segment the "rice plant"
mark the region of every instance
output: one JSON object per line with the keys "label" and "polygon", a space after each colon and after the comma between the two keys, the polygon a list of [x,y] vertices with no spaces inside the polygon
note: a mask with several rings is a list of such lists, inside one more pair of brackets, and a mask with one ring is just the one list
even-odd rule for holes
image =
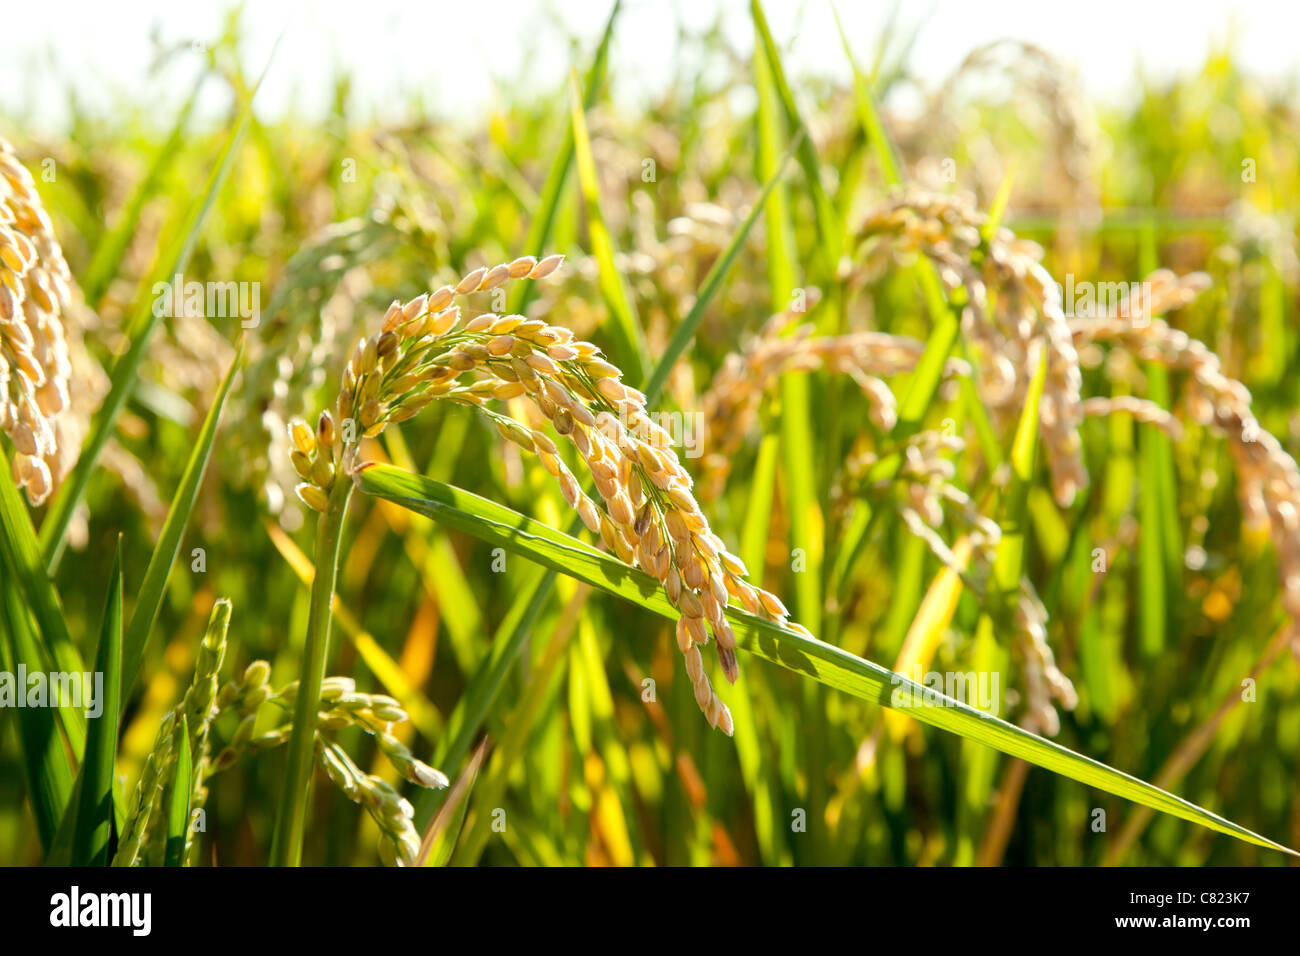
{"label": "rice plant", "polygon": [[[977,48],[938,78],[913,73],[907,35],[842,36],[843,84],[788,72],[789,45],[751,0],[752,44],[734,50],[724,30],[679,35],[681,71],[631,111],[611,105],[619,73],[620,3],[553,90],[502,87],[500,104],[457,126],[410,102],[407,122],[387,125],[350,102],[343,72],[327,119],[260,118],[238,14],[201,50],[159,50],[160,61],[190,72],[194,92],[161,128],[147,92],[47,143],[20,117],[0,118],[0,476],[0,862],[106,866],[337,865],[1285,865],[1300,842],[1296,755],[1300,722],[1300,483],[1294,403],[1300,261],[1288,204],[1299,191],[1295,108],[1222,50],[1198,74],[1146,85],[1126,106],[1092,104],[1051,51],[1014,40]],[[209,85],[229,96],[224,120],[203,125],[191,111]],[[991,73],[1008,97],[990,102],[977,80]]]}

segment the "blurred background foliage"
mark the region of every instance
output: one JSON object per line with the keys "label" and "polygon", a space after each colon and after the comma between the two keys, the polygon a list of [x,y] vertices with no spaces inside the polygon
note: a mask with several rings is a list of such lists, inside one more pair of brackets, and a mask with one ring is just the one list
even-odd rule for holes
{"label": "blurred background foliage", "polygon": [[[540,612],[484,723],[488,746],[451,861],[496,864],[1097,864],[1280,864],[1281,856],[1164,816],[1118,843],[1136,808],[958,739],[906,723],[902,735],[879,734],[880,710],[751,659],[733,742],[700,720],[665,622],[563,580]],[[325,403],[358,330],[374,326],[388,302],[525,251],[552,159],[570,127],[568,90],[505,90],[475,124],[441,122],[412,102],[406,124],[377,127],[351,105],[351,76],[338,74],[328,120],[253,122],[185,278],[260,283],[261,314],[173,575],[138,691],[127,703],[117,772],[133,783],[160,721],[186,687],[210,606],[219,595],[233,599],[228,672],[264,656],[281,684],[296,677],[309,595],[290,558],[311,544],[288,470],[283,421]],[[1216,284],[1174,323],[1207,343],[1252,390],[1259,419],[1294,453],[1300,439],[1295,200],[1300,194],[1300,123],[1292,90],[1268,90],[1225,48],[1174,82],[1145,82],[1133,103],[1099,108],[1081,98],[1066,67],[1015,43],[976,52],[940,84],[908,73],[908,36],[851,37],[912,182],[973,192],[984,209],[1012,176],[1005,226],[1044,245],[1052,275],[1135,282],[1155,266],[1210,272]],[[1162,497],[1163,594],[1153,599],[1138,565],[1147,463],[1143,425],[1105,418],[1086,424],[1091,490],[1062,512],[1040,486],[1032,495],[1029,573],[1051,613],[1050,640],[1081,701],[1063,717],[1059,741],[1291,845],[1300,845],[1300,688],[1291,654],[1267,656],[1252,703],[1230,706],[1205,742],[1194,732],[1235,696],[1281,624],[1274,555],[1265,537],[1244,531],[1224,444],[1199,428],[1167,449],[1174,495]],[[676,79],[638,112],[612,111],[602,95],[587,113],[604,217],[652,356],[659,354],[763,183],[754,59],[713,32],[680,35]],[[420,757],[438,757],[449,719],[537,572],[519,557],[494,574],[489,547],[358,495],[347,534],[339,591],[347,615],[329,673],[354,674],[362,690],[395,692],[418,718],[407,740]],[[0,120],[29,169],[52,157],[57,177],[37,182],[94,315],[86,343],[102,364],[122,349],[125,323],[152,300],[159,260],[220,152],[224,130],[157,113],[143,96],[104,116],[74,110],[66,135],[50,140]],[[74,637],[91,647],[117,533],[121,533],[128,596],[138,584],[193,439],[233,353],[239,320],[185,316],[165,321],[76,522],[57,580]],[[791,550],[833,543],[846,517],[834,455],[871,428],[859,402],[832,406],[832,381],[809,378],[817,541],[792,528],[787,467],[778,468],[766,527],[753,528],[758,436],[742,444],[723,495],[706,505],[716,529],[797,613],[838,616],[837,644],[890,665],[939,562],[888,513],[842,585],[812,610],[791,569]],[[569,519],[556,491],[484,422],[458,407],[436,408],[390,433],[386,456],[563,527]],[[690,409],[722,362],[773,313],[771,228],[755,228],[666,393],[667,405]],[[847,88],[792,78],[835,209],[849,224],[888,193]],[[214,778],[202,862],[262,863],[284,759],[273,750]],[[570,255],[562,280],[538,287],[533,308],[614,353],[575,174],[569,176],[547,249]],[[371,821],[322,781],[305,859],[327,865],[377,862]],[[850,294],[839,322],[925,337],[930,321],[910,278],[890,274]],[[0,713],[0,862],[40,860],[9,715]],[[188,62],[198,82],[228,90],[232,119],[255,80],[240,69],[241,21],[232,15],[226,35],[202,49],[159,50],[160,59]],[[817,284],[815,211],[803,180],[791,174],[781,189],[800,284]],[[972,668],[979,603],[965,593],[931,663],[938,671]],[[1092,371],[1085,394],[1145,386],[1146,368]],[[95,255],[128,216],[138,217],[112,274]],[[1141,602],[1158,599],[1167,611],[1160,634],[1140,634]],[[368,737],[344,741],[362,766],[385,774]],[[892,92],[920,89],[920,110],[891,112]],[[780,435],[776,398],[763,407],[764,432]],[[1094,546],[1113,555],[1104,578],[1092,572]],[[585,75],[593,51],[574,44],[574,66]],[[471,761],[468,752],[442,768],[455,780]],[[519,735],[512,755],[493,748],[507,733]],[[1107,832],[1093,832],[1094,808],[1106,811]],[[509,825],[491,832],[496,807]]]}

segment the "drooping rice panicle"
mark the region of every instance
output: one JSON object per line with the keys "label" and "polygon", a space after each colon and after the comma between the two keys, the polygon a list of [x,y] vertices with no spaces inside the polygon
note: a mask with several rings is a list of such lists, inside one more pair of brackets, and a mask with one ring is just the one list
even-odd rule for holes
{"label": "drooping rice panicle", "polygon": [[951,550],[937,535],[949,511],[961,518],[974,551],[986,566],[991,564],[1002,533],[997,523],[980,512],[970,495],[955,485],[956,466],[949,457],[965,450],[966,444],[962,437],[928,428],[913,435],[902,446],[902,463],[895,477],[878,481],[873,488],[866,485],[867,478],[880,457],[874,452],[858,453],[846,462],[841,482],[840,495],[846,499],[865,493],[884,493],[901,486],[903,499],[898,507],[910,530],[922,538],[941,561],[961,573],[963,568],[952,560]]}
{"label": "drooping rice panicle", "polygon": [[1294,622],[1293,650],[1300,658],[1300,468],[1278,439],[1260,425],[1251,407],[1251,394],[1243,383],[1224,374],[1220,358],[1203,343],[1153,316],[1185,304],[1206,287],[1206,277],[1200,274],[1179,277],[1163,269],[1147,278],[1147,294],[1114,315],[1071,321],[1071,330],[1087,362],[1099,361],[1098,345],[1125,349],[1137,358],[1187,373],[1187,403],[1192,419],[1199,425],[1215,429],[1227,438],[1238,478],[1240,499],[1247,525],[1268,527],[1277,554],[1283,606]]}
{"label": "drooping rice panicle", "polygon": [[1059,668],[1047,640],[1048,613],[1029,579],[1022,578],[1014,609],[1015,639],[1021,650],[1025,676],[1026,706],[1022,724],[1037,733],[1054,737],[1060,730],[1060,719],[1053,702],[1059,703],[1067,710],[1073,710],[1079,701],[1072,683]]}
{"label": "drooping rice panicle", "polygon": [[1052,475],[1053,492],[1059,504],[1068,505],[1088,481],[1078,429],[1082,417],[1079,360],[1062,307],[1059,286],[1041,264],[1043,250],[1035,243],[1017,238],[1009,229],[999,226],[987,240],[982,233],[988,217],[976,210],[970,197],[907,190],[869,213],[859,229],[859,239],[869,243],[867,261],[858,273],[865,273],[887,255],[890,262],[901,251],[924,254],[932,260],[949,292],[963,288],[966,300],[962,313],[962,330],[979,352],[977,386],[984,401],[993,408],[1017,409],[1033,374],[1038,346],[1046,350],[1047,375],[1040,407],[1039,428]]}
{"label": "drooping rice panicle", "polygon": [[[784,623],[788,612],[777,597],[744,581],[745,567],[711,529],[692,492],[693,481],[672,448],[672,439],[646,413],[644,395],[620,381],[623,374],[590,343],[576,339],[568,329],[518,315],[481,314],[463,321],[456,297],[496,288],[510,279],[541,279],[556,271],[563,257],[554,255],[538,261],[530,257],[470,273],[458,282],[389,309],[380,332],[359,340],[351,355],[334,409],[322,412],[315,430],[300,420],[291,424],[292,460],[303,481],[297,491],[306,505],[323,510],[334,482],[356,474],[359,440],[380,434],[388,423],[407,420],[438,397],[478,408],[495,423],[503,437],[537,456],[559,483],[564,499],[611,551],[655,576],[680,614],[676,632],[697,704],[713,726],[732,733],[731,713],[712,689],[699,651],[712,631],[722,672],[733,683],[738,676],[735,637],[724,611],[733,598],[750,612]],[[486,406],[518,398],[531,402],[551,424],[555,434],[571,442],[589,470],[602,504],[585,495],[550,437]]]}
{"label": "drooping rice panicle", "polygon": [[[857,384],[867,401],[872,423],[882,431],[890,431],[897,419],[895,397],[883,378],[911,372],[924,352],[924,343],[909,337],[870,331],[852,332],[834,336],[813,336],[809,325],[790,335],[783,334],[803,311],[788,310],[771,318],[755,340],[741,352],[729,354],[700,401],[707,434],[702,444],[711,450],[704,456],[700,496],[709,501],[721,494],[741,442],[757,420],[760,403],[784,374],[823,369],[848,376]],[[961,359],[950,358],[945,365],[945,378],[969,374],[969,365]],[[808,290],[807,309],[816,303],[815,290]]]}

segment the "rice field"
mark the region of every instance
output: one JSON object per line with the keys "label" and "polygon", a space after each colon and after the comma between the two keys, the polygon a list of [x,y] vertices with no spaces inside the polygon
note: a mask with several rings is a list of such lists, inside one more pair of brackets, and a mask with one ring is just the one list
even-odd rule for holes
{"label": "rice field", "polygon": [[[1294,205],[1300,190],[1300,122],[1293,91],[1262,80],[1226,44],[1174,79],[1145,81],[1122,103],[1094,101],[1056,53],[1015,39],[974,47],[937,79],[909,66],[916,32],[839,33],[840,85],[788,70],[791,44],[751,0],[752,42],[739,48],[721,30],[679,33],[674,79],[634,110],[613,104],[623,7],[615,1],[596,43],[574,38],[569,80],[548,89],[509,86],[475,119],[441,119],[413,101],[402,123],[381,122],[351,101],[352,76],[338,71],[329,116],[265,118],[256,107],[261,76],[236,12],[222,35],[158,54],[193,77],[182,109],[161,115],[143,89],[105,116],[77,109],[56,138],[26,115],[0,116],[0,503],[0,864],[99,866],[1281,866],[1300,848],[1300,414],[1300,263]],[[195,105],[218,92],[226,110],[212,121]]]}

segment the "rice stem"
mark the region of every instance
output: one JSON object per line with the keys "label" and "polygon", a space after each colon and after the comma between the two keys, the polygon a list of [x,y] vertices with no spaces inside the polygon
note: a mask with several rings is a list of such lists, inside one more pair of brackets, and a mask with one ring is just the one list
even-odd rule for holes
{"label": "rice stem", "polygon": [[353,487],[351,479],[340,477],[330,490],[327,507],[318,520],[315,556],[316,575],[313,579],[308,627],[303,656],[303,662],[286,765],[285,782],[278,808],[270,862],[277,866],[296,866],[300,864],[306,823],[308,793],[314,761],[314,742],[321,687],[327,665],[332,621],[331,602],[336,581],[342,529]]}

